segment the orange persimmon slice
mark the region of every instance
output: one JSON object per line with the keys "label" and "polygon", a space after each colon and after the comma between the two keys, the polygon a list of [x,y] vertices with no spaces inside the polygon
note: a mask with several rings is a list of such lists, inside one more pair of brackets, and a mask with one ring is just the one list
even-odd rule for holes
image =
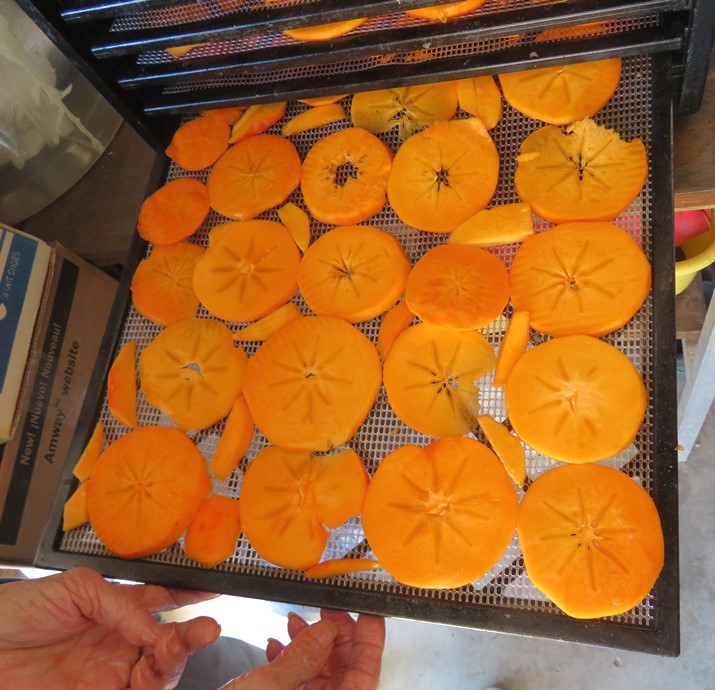
{"label": "orange persimmon slice", "polygon": [[518,437],[511,434],[507,428],[488,415],[480,415],[477,420],[488,441],[510,477],[519,487],[523,487],[526,477],[526,470],[525,451]]}
{"label": "orange persimmon slice", "polygon": [[517,518],[518,534],[527,572],[534,585],[570,616],[583,619],[610,616],[626,612],[641,602],[650,592],[664,564],[664,541],[658,512],[649,494],[633,479],[619,470],[605,466],[559,466],[541,475],[528,489],[519,509]]}
{"label": "orange persimmon slice", "polygon": [[362,225],[339,227],[323,235],[307,249],[298,269],[298,286],[308,306],[319,315],[341,317],[353,324],[371,319],[385,312],[402,295],[410,268],[410,263],[399,241],[391,235],[375,227]]}
{"label": "orange persimmon slice", "polygon": [[494,387],[502,387],[506,382],[508,376],[515,363],[525,352],[530,338],[529,312],[516,310],[513,314],[509,322],[500,345],[493,381]]}
{"label": "orange persimmon slice", "polygon": [[242,322],[255,320],[270,313],[290,299],[297,290],[297,275],[301,254],[289,232],[283,225],[270,221],[254,220],[225,227],[217,239],[213,238],[209,247],[197,263],[193,279],[193,288],[200,301],[212,315],[225,320]]}
{"label": "orange persimmon slice", "polygon": [[204,252],[204,248],[186,241],[182,241],[173,244],[154,247],[149,257],[141,261],[133,276],[131,284],[132,299],[135,309],[149,320],[161,326],[166,326],[183,319],[195,316],[198,310],[199,302],[192,287],[193,273],[197,262]]}
{"label": "orange persimmon slice", "polygon": [[416,228],[433,232],[449,232],[480,210],[486,207],[496,190],[499,170],[499,157],[495,146],[483,124],[477,117],[464,120],[440,122],[406,140],[395,155],[387,187],[389,203],[402,221]]}
{"label": "orange persimmon slice", "polygon": [[428,588],[456,588],[477,580],[495,565],[513,538],[517,515],[517,496],[515,488],[498,459],[485,445],[467,437],[445,437],[421,448],[410,445],[400,447],[382,460],[368,488],[363,507],[362,522],[366,537],[380,564],[400,582],[410,586]]}
{"label": "orange persimmon slice", "polygon": [[488,130],[493,129],[498,123],[502,115],[502,101],[501,94],[492,76],[485,76],[460,80],[456,82],[456,87],[459,107],[472,115],[480,118]]}
{"label": "orange persimmon slice", "polygon": [[587,336],[567,336],[540,344],[524,354],[513,366],[505,386],[505,400],[508,417],[516,434],[533,449],[551,458],[572,463],[584,463],[610,458],[626,448],[635,438],[645,414],[647,395],[641,376],[627,357],[616,348],[600,340]]}
{"label": "orange persimmon slice", "polygon": [[101,454],[104,442],[104,424],[100,419],[96,425],[90,438],[73,470],[73,474],[82,482],[90,478],[92,472],[97,460]]}
{"label": "orange persimmon slice", "polygon": [[180,167],[188,171],[197,171],[208,167],[215,163],[228,147],[231,130],[228,124],[217,118],[198,117],[185,123],[178,128],[166,150],[166,155],[170,158]]}
{"label": "orange persimmon slice", "polygon": [[345,113],[341,105],[337,103],[314,106],[298,114],[293,117],[284,124],[281,130],[281,134],[285,137],[333,123],[341,121],[345,119]]}
{"label": "orange persimmon slice", "polygon": [[503,74],[499,78],[504,97],[513,108],[529,117],[554,125],[563,125],[595,115],[612,97],[620,81],[621,71],[621,58],[610,59],[554,66]]}
{"label": "orange persimmon slice", "polygon": [[298,102],[311,106],[315,106],[326,105],[338,102],[339,101],[347,96],[347,94],[339,94],[337,95],[329,96],[325,96],[303,99],[299,99]]}
{"label": "orange persimmon slice", "polygon": [[199,181],[191,178],[179,178],[169,182],[151,195],[142,203],[138,219],[137,230],[142,238],[156,245],[172,244],[183,240],[195,232],[201,225],[210,211],[209,196],[206,186]]}
{"label": "orange persimmon slice", "polygon": [[302,317],[300,311],[294,303],[288,302],[271,313],[248,326],[235,332],[234,337],[234,341],[260,341],[265,340],[276,332],[287,323],[297,318]]}
{"label": "orange persimmon slice", "polygon": [[286,107],[286,102],[262,104],[249,106],[237,121],[233,125],[229,142],[231,144],[238,143],[263,132],[282,118],[285,113]]}
{"label": "orange persimmon slice", "polygon": [[234,345],[231,331],[221,322],[211,319],[190,318],[171,325],[156,336],[142,352],[140,358],[140,378],[142,390],[148,402],[155,406],[183,430],[198,430],[206,428],[217,422],[227,415],[241,390],[241,381],[247,358],[243,350]]}
{"label": "orange persimmon slice", "polygon": [[90,521],[87,505],[87,489],[89,482],[83,481],[68,499],[63,508],[63,524],[62,528],[65,532],[76,528]]}
{"label": "orange persimmon slice", "polygon": [[136,403],[137,388],[136,377],[136,344],[135,340],[129,340],[122,346],[109,371],[107,385],[107,404],[110,412],[116,420],[128,427],[133,428],[137,426]]}
{"label": "orange persimmon slice", "polygon": [[250,220],[258,214],[283,202],[298,185],[301,174],[300,158],[293,144],[285,138],[276,135],[260,134],[249,138],[230,148],[214,165],[208,177],[207,186],[211,208],[226,217],[238,220]]}
{"label": "orange persimmon slice", "polygon": [[343,35],[353,30],[363,24],[367,18],[360,18],[356,19],[336,22],[313,26],[290,29],[282,31],[284,34],[297,40],[309,42],[316,41],[329,40]]}
{"label": "orange persimmon slice", "polygon": [[421,323],[406,329],[395,342],[384,364],[384,383],[389,402],[397,417],[409,426],[426,435],[436,437],[465,434],[474,429],[480,407],[477,380],[492,370],[497,357],[487,339],[476,331],[455,331]]}
{"label": "orange persimmon slice", "polygon": [[328,541],[329,531],[325,527],[335,528],[361,511],[369,477],[355,451],[350,449],[332,457],[315,455],[268,446],[259,453],[246,471],[241,490],[241,518],[245,536],[260,556],[270,562],[283,567],[304,570],[318,563]]}
{"label": "orange persimmon slice", "polygon": [[381,383],[380,361],[375,348],[366,336],[342,319],[317,316],[292,320],[268,339],[250,360],[244,376],[243,391],[257,427],[274,445],[295,450],[329,450],[349,440],[370,411]]}
{"label": "orange persimmon slice", "polygon": [[380,565],[378,561],[372,559],[352,558],[345,558],[341,559],[329,559],[309,568],[304,572],[304,576],[308,579],[321,579],[376,569]]}
{"label": "orange persimmon slice", "polygon": [[247,109],[244,107],[228,107],[224,108],[219,108],[202,111],[201,115],[207,117],[215,118],[220,120],[231,126],[237,122],[242,116]]}
{"label": "orange persimmon slice", "polygon": [[602,221],[614,219],[633,201],[642,189],[648,173],[647,154],[641,139],[624,142],[615,131],[596,124],[593,120],[585,119],[563,128],[547,125],[535,131],[522,142],[514,181],[519,198],[531,205],[533,211],[543,218],[554,223],[573,221]]}
{"label": "orange persimmon slice", "polygon": [[375,134],[384,133],[398,126],[399,139],[405,139],[417,131],[437,122],[448,120],[455,114],[457,107],[457,93],[454,82],[443,82],[434,84],[403,87],[357,93],[353,97],[351,105],[351,117],[355,126],[363,128]]}
{"label": "orange persimmon slice", "polygon": [[490,247],[521,242],[534,234],[531,207],[525,203],[512,203],[479,211],[473,216],[465,221],[451,232],[448,240],[449,244],[471,244],[482,247]]}
{"label": "orange persimmon slice", "polygon": [[252,417],[244,397],[241,393],[236,399],[229,414],[211,463],[210,468],[214,475],[220,480],[226,480],[235,469],[246,453],[254,436],[254,426]]}
{"label": "orange persimmon slice", "polygon": [[415,316],[408,307],[406,301],[402,300],[385,314],[381,322],[378,335],[377,346],[381,360],[385,360],[389,354],[396,339],[410,324]]}
{"label": "orange persimmon slice", "polygon": [[498,257],[477,246],[448,244],[438,246],[428,251],[414,266],[407,280],[405,298],[409,308],[419,318],[428,323],[458,330],[472,330],[485,327],[500,316],[509,299],[509,280],[506,267]]}
{"label": "orange persimmon slice", "polygon": [[87,488],[87,503],[91,525],[100,540],[109,551],[122,558],[137,559],[156,553],[174,544],[187,528],[199,507],[211,488],[211,481],[204,459],[190,438],[183,432],[175,428],[148,426],[134,430],[112,443],[102,454]]}
{"label": "orange persimmon slice", "polygon": [[392,153],[382,141],[366,130],[354,127],[336,132],[318,141],[309,151],[303,163],[301,188],[305,202],[311,215],[320,222],[338,225],[350,225],[366,220],[384,207],[386,196],[387,182],[392,162]]}
{"label": "orange persimmon slice", "polygon": [[189,525],[183,543],[184,553],[188,558],[197,562],[207,568],[213,568],[228,559],[236,551],[236,545],[241,533],[240,510],[240,500],[217,494],[211,494],[200,505]]}
{"label": "orange persimmon slice", "polygon": [[468,13],[482,6],[487,0],[461,0],[461,1],[405,11],[407,14],[414,17],[431,21],[445,22],[452,18],[458,17]]}
{"label": "orange persimmon slice", "polygon": [[299,207],[292,203],[288,203],[278,209],[278,214],[280,221],[288,230],[298,246],[301,252],[305,253],[310,243],[311,235],[310,220],[307,214]]}
{"label": "orange persimmon slice", "polygon": [[642,305],[651,287],[651,267],[642,250],[626,231],[610,223],[567,223],[552,228],[527,239],[517,252],[512,264],[510,278],[511,298],[515,308],[528,311],[531,327],[540,332],[558,336],[578,334],[600,336],[616,330],[629,321]]}

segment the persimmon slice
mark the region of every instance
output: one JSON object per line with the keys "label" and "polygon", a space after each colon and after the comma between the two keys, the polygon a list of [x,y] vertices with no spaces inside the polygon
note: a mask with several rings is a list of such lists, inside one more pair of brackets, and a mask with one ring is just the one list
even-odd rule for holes
{"label": "persimmon slice", "polygon": [[236,468],[248,450],[254,435],[254,425],[253,420],[243,395],[239,394],[233,404],[211,462],[210,469],[219,480],[225,481]]}
{"label": "persimmon slice", "polygon": [[176,323],[163,330],[143,351],[140,357],[140,378],[142,390],[149,403],[157,407],[183,430],[197,430],[207,428],[227,415],[241,390],[242,377],[247,358],[243,350],[234,345],[231,331],[223,324],[215,320],[190,318]]}
{"label": "persimmon slice", "polygon": [[94,467],[102,451],[104,440],[104,424],[100,419],[96,425],[90,438],[73,470],[73,474],[82,482],[90,478]]}
{"label": "persimmon slice", "polygon": [[201,503],[188,528],[183,543],[184,552],[186,556],[207,568],[212,568],[223,562],[234,554],[241,531],[240,512],[240,500],[217,494],[212,494]]}
{"label": "persimmon slice", "polygon": [[76,489],[66,502],[63,508],[63,531],[69,531],[89,522],[89,515],[87,507],[87,492],[88,482],[84,481]]}
{"label": "persimmon slice", "polygon": [[467,437],[445,437],[423,448],[408,445],[400,447],[382,460],[369,485],[363,508],[362,522],[367,539],[380,564],[400,582],[410,586],[428,588],[451,588],[463,586],[479,578],[495,565],[511,541],[516,526],[517,506],[516,490],[496,456],[483,444]]}
{"label": "persimmon slice", "polygon": [[297,40],[309,42],[316,41],[329,40],[343,35],[353,30],[363,24],[367,18],[356,19],[336,22],[313,26],[284,30],[284,34]]}
{"label": "persimmon slice", "polygon": [[509,322],[500,345],[493,381],[495,387],[504,386],[508,376],[516,361],[525,353],[530,337],[529,312],[516,310],[513,314]]}
{"label": "persimmon slice", "polygon": [[297,289],[297,272],[301,257],[299,250],[287,229],[282,225],[272,221],[254,220],[223,227],[218,237],[212,236],[210,246],[199,260],[194,271],[193,288],[200,301],[212,315],[225,320],[242,322],[255,320],[273,311],[291,298]]}
{"label": "persimmon slice", "polygon": [[651,287],[651,270],[649,262],[638,245],[627,232],[610,223],[566,223],[527,239],[517,252],[512,265],[510,277],[511,298],[515,308],[528,311],[531,328],[555,336],[582,334],[600,337],[623,326],[641,307]]}
{"label": "persimmon slice", "polygon": [[166,427],[146,426],[135,430],[119,438],[103,452],[87,487],[87,503],[91,525],[99,538],[109,551],[123,558],[136,559],[158,552],[172,545],[184,533],[201,503],[211,489],[211,482],[204,459],[191,440],[180,430]]}
{"label": "persimmon slice", "polygon": [[529,487],[518,511],[518,534],[527,572],[534,585],[570,616],[582,619],[616,615],[630,610],[645,598],[653,586],[664,563],[664,542],[658,512],[649,494],[631,478],[619,470],[607,466],[559,466],[544,473]]}
{"label": "persimmon slice", "polygon": [[482,6],[487,0],[461,0],[461,1],[405,11],[407,15],[431,21],[445,22],[452,18],[464,15]]}
{"label": "persimmon slice", "polygon": [[639,373],[627,357],[616,348],[598,339],[586,336],[567,336],[540,344],[524,354],[514,365],[505,385],[506,410],[513,429],[523,441],[537,451],[557,460],[573,463],[585,463],[609,458],[625,449],[635,438],[646,411],[647,394]]}
{"label": "persimmon slice", "polygon": [[515,179],[516,190],[523,201],[530,203],[533,211],[543,218],[554,223],[573,221],[604,221],[613,219],[625,209],[640,192],[646,179],[648,170],[646,149],[639,138],[626,143],[615,131],[596,124],[593,120],[583,119],[563,129],[553,126],[545,126],[535,131],[522,142]]}
{"label": "persimmon slice", "polygon": [[246,327],[234,333],[234,341],[260,341],[265,340],[276,332],[285,324],[302,316],[299,309],[293,302],[288,302],[274,311],[265,316]]}
{"label": "persimmon slice", "polygon": [[506,426],[498,422],[492,417],[488,415],[479,415],[478,422],[486,438],[511,478],[519,487],[523,487],[526,477],[525,451],[518,437],[511,434]]}
{"label": "persimmon slice", "polygon": [[392,162],[392,153],[382,141],[366,130],[355,127],[336,132],[318,141],[309,151],[303,163],[301,186],[304,200],[312,216],[324,224],[349,225],[366,220],[382,209],[385,203],[387,182]]}
{"label": "persimmon slice", "polygon": [[385,362],[384,369],[384,383],[390,405],[397,416],[406,424],[426,435],[436,437],[465,434],[474,429],[480,407],[477,380],[493,369],[497,357],[485,337],[475,331],[455,331],[421,323],[409,328],[397,338]]}
{"label": "persimmon slice", "polygon": [[482,247],[490,247],[521,242],[534,234],[531,207],[524,203],[511,203],[482,210],[462,223],[451,232],[448,240],[449,244],[471,244]]}
{"label": "persimmon slice", "polygon": [[195,316],[198,310],[199,303],[192,286],[193,274],[197,261],[204,253],[204,248],[186,241],[154,247],[149,257],[141,261],[136,270],[131,282],[132,300],[137,311],[151,321],[161,326],[166,326],[183,319]]}
{"label": "persimmon slice", "polygon": [[413,314],[403,299],[383,316],[378,334],[377,347],[381,360],[385,360],[392,348],[396,339],[410,324],[414,318]]}
{"label": "persimmon slice", "polygon": [[[369,477],[355,451],[349,450],[332,457],[312,455],[308,452],[296,452],[268,446],[257,455],[244,475],[241,493],[241,518],[245,536],[261,557],[274,564],[291,569],[304,570],[318,564],[330,536],[327,527],[337,527],[361,511]],[[341,481],[333,481],[337,475]]]}
{"label": "persimmon slice", "polygon": [[280,221],[288,230],[298,246],[301,252],[305,253],[310,243],[311,236],[310,219],[308,215],[299,207],[292,203],[287,203],[277,211]]}
{"label": "persimmon slice", "polygon": [[488,131],[498,124],[502,114],[502,101],[501,94],[493,77],[488,76],[459,80],[456,85],[459,107],[463,110],[481,119]]}
{"label": "persimmon slice", "polygon": [[295,147],[289,140],[276,135],[260,134],[248,138],[232,147],[215,163],[208,177],[207,185],[211,208],[224,216],[237,220],[250,220],[260,213],[282,203],[299,184],[301,175],[301,162]]}
{"label": "persimmon slice", "polygon": [[376,397],[381,381],[380,361],[374,346],[365,336],[344,320],[331,317],[306,317],[289,322],[267,340],[250,360],[244,377],[243,391],[257,427],[274,445],[295,450],[328,450],[348,441],[368,414]]}
{"label": "persimmon slice", "polygon": [[323,235],[307,249],[298,269],[298,286],[308,306],[319,315],[341,317],[353,323],[369,320],[383,313],[400,298],[405,288],[405,282],[410,271],[410,264],[398,240],[380,229],[370,226],[343,226],[335,229]]}
{"label": "persimmon slice", "polygon": [[332,123],[341,121],[345,119],[345,113],[341,105],[337,103],[329,104],[315,106],[296,115],[283,125],[281,133],[284,137],[291,136],[295,134],[327,125]]}
{"label": "persimmon slice", "polygon": [[137,229],[142,238],[156,245],[170,244],[181,241],[195,232],[202,224],[210,211],[209,198],[206,186],[199,181],[191,178],[179,178],[169,182],[151,195],[143,202],[139,213]]}
{"label": "persimmon slice", "polygon": [[480,119],[471,119],[440,122],[406,140],[395,155],[387,189],[389,201],[394,211],[402,221],[416,228],[433,232],[449,232],[487,205],[495,192],[498,180],[499,160],[497,149]]}
{"label": "persimmon slice", "polygon": [[178,128],[166,150],[166,154],[180,167],[188,171],[198,171],[208,167],[215,163],[228,147],[231,129],[228,124],[215,117],[199,117],[185,123]]}
{"label": "persimmon slice", "polygon": [[428,251],[414,266],[408,277],[405,292],[405,299],[411,311],[425,322],[458,330],[472,330],[485,327],[501,314],[509,298],[509,280],[506,268],[498,257],[476,246],[448,244],[438,246]]}
{"label": "persimmon slice", "polygon": [[457,93],[454,82],[441,82],[435,84],[412,86],[357,93],[353,97],[351,105],[351,117],[355,127],[361,127],[375,134],[383,133],[397,127],[400,139],[405,139],[417,131],[436,122],[448,120],[455,114],[457,107]]}
{"label": "persimmon slice", "polygon": [[238,143],[263,132],[282,118],[285,113],[286,107],[286,102],[276,102],[249,106],[237,121],[233,125],[229,142],[231,144]]}
{"label": "persimmon slice", "polygon": [[553,66],[504,74],[499,76],[500,82],[505,99],[513,108],[529,117],[554,125],[568,124],[596,114],[612,97],[620,81],[621,71],[621,57],[602,60]]}
{"label": "persimmon slice", "polygon": [[135,340],[128,340],[121,348],[110,368],[107,383],[107,404],[110,412],[119,422],[128,427],[133,428],[137,426],[136,403],[137,386],[136,379],[136,344]]}

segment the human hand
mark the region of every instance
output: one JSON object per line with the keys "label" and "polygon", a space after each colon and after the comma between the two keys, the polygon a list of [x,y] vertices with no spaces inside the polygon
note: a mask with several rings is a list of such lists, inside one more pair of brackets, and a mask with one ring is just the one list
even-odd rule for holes
{"label": "human hand", "polygon": [[158,624],[151,614],[212,598],[213,594],[174,590],[148,585],[118,585],[109,583],[93,570],[78,568],[61,574],[31,581],[21,581],[0,585],[0,675],[2,686],[16,690],[35,690],[42,687],[63,690],[169,690],[177,684],[189,654],[207,646],[220,635],[220,627],[212,618],[202,617],[176,624]]}
{"label": "human hand", "polygon": [[373,690],[377,688],[385,639],[385,626],[383,618],[361,614],[355,621],[348,613],[322,609],[320,613],[321,621],[310,626],[296,614],[289,614],[288,631],[292,642],[286,647],[276,640],[270,640],[266,652],[269,663],[242,676],[225,685],[221,690]]}

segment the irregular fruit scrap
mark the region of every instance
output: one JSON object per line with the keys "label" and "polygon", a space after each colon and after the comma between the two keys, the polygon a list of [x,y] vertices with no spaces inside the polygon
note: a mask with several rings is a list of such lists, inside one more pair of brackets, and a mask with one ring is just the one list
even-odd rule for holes
{"label": "irregular fruit scrap", "polygon": [[89,482],[83,481],[77,488],[65,503],[63,510],[63,531],[68,531],[76,528],[88,522],[89,516],[87,505],[87,489]]}
{"label": "irregular fruit scrap", "polygon": [[493,381],[495,387],[504,386],[511,370],[516,362],[525,352],[530,338],[529,313],[525,311],[515,311],[510,320],[500,346]]}
{"label": "irregular fruit scrap", "polygon": [[396,339],[410,324],[415,316],[411,311],[404,300],[402,300],[385,314],[382,319],[378,335],[377,346],[381,360],[385,360],[389,354]]}
{"label": "irregular fruit scrap", "polygon": [[431,7],[420,8],[406,11],[406,14],[430,21],[436,21],[445,22],[452,18],[464,15],[482,6],[487,0],[460,0],[462,1],[439,5]]}
{"label": "irregular fruit scrap", "polygon": [[470,244],[482,247],[490,247],[521,242],[534,234],[531,207],[524,203],[513,203],[481,210],[458,226],[451,232],[448,240],[448,244]]}
{"label": "irregular fruit scrap", "polygon": [[234,337],[234,341],[261,341],[265,340],[279,330],[282,326],[295,319],[301,317],[300,311],[294,303],[288,302],[274,311],[265,316],[246,327],[235,332]]}
{"label": "irregular fruit scrap", "polygon": [[90,438],[73,470],[73,474],[82,482],[90,478],[92,472],[97,460],[101,453],[104,442],[104,424],[100,419],[96,425]]}
{"label": "irregular fruit scrap", "polygon": [[366,337],[346,321],[337,318],[316,316],[297,319],[288,323],[266,341],[250,360],[244,377],[243,391],[257,427],[274,445],[295,450],[325,451],[337,447],[350,439],[368,414],[377,395],[381,380],[380,360],[374,347]]}
{"label": "irregular fruit scrap", "polygon": [[235,469],[246,453],[254,436],[254,425],[252,417],[244,397],[241,393],[236,399],[229,414],[211,463],[211,471],[220,480],[226,480]]}
{"label": "irregular fruit scrap", "polygon": [[91,525],[102,543],[113,553],[123,558],[136,559],[158,552],[172,545],[184,533],[201,503],[211,489],[211,482],[204,459],[186,434],[175,428],[148,426],[134,430],[111,444],[102,454],[87,488],[87,503]]}
{"label": "irregular fruit scrap", "polygon": [[587,465],[557,467],[546,472],[529,487],[518,511],[518,534],[526,568],[531,581],[568,615],[582,619],[616,615],[630,610],[645,598],[653,586],[664,563],[664,542],[657,509],[647,492],[623,472],[607,466]]}
{"label": "irregular fruit scrap", "polygon": [[487,340],[477,331],[455,331],[421,323],[409,328],[397,338],[385,362],[384,369],[384,382],[390,405],[397,416],[406,424],[426,435],[436,437],[466,434],[474,429],[480,407],[477,380],[492,370],[496,360],[496,355]]}
{"label": "irregular fruit scrap", "polygon": [[235,552],[237,542],[241,533],[240,510],[240,502],[236,499],[216,494],[212,494],[203,501],[196,512],[187,530],[183,544],[184,553],[189,558],[208,568],[212,568],[223,562]]}
{"label": "irregular fruit scrap", "polygon": [[362,522],[368,542],[380,562],[398,581],[410,586],[429,588],[449,588],[463,586],[479,578],[495,565],[513,537],[516,524],[517,504],[516,490],[496,456],[482,444],[467,437],[445,437],[423,448],[408,445],[400,447],[383,459],[371,482],[364,502]]}
{"label": "irregular fruit scrap", "polygon": [[502,114],[502,105],[501,94],[492,76],[485,76],[460,80],[456,84],[459,107],[463,110],[481,119],[488,131],[498,124]]}
{"label": "irregular fruit scrap", "polygon": [[327,125],[332,123],[341,121],[345,119],[345,112],[339,103],[328,104],[315,106],[296,115],[283,125],[281,132],[282,136],[287,137],[298,133]]}
{"label": "irregular fruit scrap", "polygon": [[299,207],[292,203],[287,203],[278,210],[278,214],[280,221],[288,230],[301,251],[305,253],[310,243],[311,237],[310,219],[306,213]]}
{"label": "irregular fruit scrap", "polygon": [[477,420],[489,443],[506,470],[509,476],[519,487],[523,487],[526,477],[525,451],[518,437],[511,434],[507,428],[488,415],[480,415]]}
{"label": "irregular fruit scrap", "polygon": [[368,481],[368,475],[359,457],[351,448],[331,456],[318,456],[305,452],[296,452],[268,446],[259,453],[249,467],[243,479],[241,498],[241,518],[246,538],[262,558],[282,567],[304,570],[318,564],[329,537],[329,529],[337,528],[350,518],[360,514]]}
{"label": "irregular fruit scrap", "polygon": [[230,144],[238,143],[263,132],[278,121],[285,114],[286,106],[286,102],[279,102],[277,103],[261,104],[248,107],[238,120],[234,123],[229,140]]}
{"label": "irregular fruit scrap", "polygon": [[228,148],[231,131],[229,125],[218,118],[199,117],[185,123],[178,128],[166,150],[166,154],[180,167],[188,171],[199,171],[212,165]]}
{"label": "irregular fruit scrap", "polygon": [[647,403],[647,393],[639,373],[627,357],[616,348],[600,340],[586,336],[566,336],[540,344],[527,352],[515,363],[506,381],[505,400],[508,417],[515,432],[529,446],[549,457],[569,463],[585,463],[609,458],[623,450],[634,440],[644,416]]}
{"label": "irregular fruit scrap", "polygon": [[241,382],[247,358],[242,348],[234,346],[231,331],[223,324],[212,319],[198,319],[193,318],[181,321],[166,328],[142,351],[140,358],[140,377],[142,390],[148,402],[157,407],[183,430],[198,430],[206,428],[217,422],[227,415],[241,390]]}
{"label": "irregular fruit scrap", "polygon": [[363,24],[367,18],[359,18],[357,19],[349,20],[313,26],[285,30],[283,33],[288,36],[297,40],[304,41],[316,41],[329,40],[343,35]]}
{"label": "irregular fruit scrap", "polygon": [[308,306],[319,315],[341,317],[352,323],[366,321],[383,313],[394,304],[403,292],[410,269],[410,263],[397,239],[378,228],[363,225],[339,227],[323,235],[306,251],[298,269],[298,286]]}
{"label": "irregular fruit scrap", "polygon": [[136,344],[135,340],[129,340],[122,346],[109,371],[107,383],[107,402],[109,410],[115,419],[126,426],[132,428],[137,427],[136,402],[137,387],[136,378]]}

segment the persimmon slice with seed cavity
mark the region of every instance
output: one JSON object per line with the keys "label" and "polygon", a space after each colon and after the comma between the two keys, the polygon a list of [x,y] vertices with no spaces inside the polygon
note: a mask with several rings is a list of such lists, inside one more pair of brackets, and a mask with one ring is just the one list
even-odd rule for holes
{"label": "persimmon slice with seed cavity", "polygon": [[615,131],[596,124],[592,119],[583,119],[563,129],[548,125],[535,131],[522,142],[514,181],[517,192],[523,201],[530,203],[533,211],[541,217],[554,223],[573,221],[608,221],[619,215],[639,194],[647,177],[648,167],[646,150],[640,138],[626,143]]}
{"label": "persimmon slice with seed cavity", "polygon": [[517,497],[515,488],[497,457],[483,444],[467,437],[445,437],[422,448],[409,445],[400,447],[382,460],[369,485],[363,508],[362,522],[367,539],[380,564],[400,582],[410,586],[428,588],[451,588],[463,586],[478,579],[496,564],[512,539],[516,525]]}
{"label": "persimmon slice with seed cavity", "polygon": [[498,76],[505,99],[514,108],[529,117],[554,125],[563,125],[593,116],[610,100],[619,84],[621,73],[621,58],[610,59],[553,66],[504,74]]}
{"label": "persimmon slice with seed cavity", "polygon": [[483,249],[472,245],[447,244],[438,246],[428,251],[414,266],[407,280],[405,298],[410,310],[425,322],[458,330],[472,330],[485,327],[500,316],[509,299],[509,280],[506,268],[499,258]]}
{"label": "persimmon slice with seed cavity", "polygon": [[647,395],[643,382],[636,368],[622,352],[605,342],[588,336],[567,336],[543,343],[526,352],[513,366],[505,386],[505,400],[508,417],[515,432],[527,445],[549,457],[569,463],[586,463],[609,458],[623,450],[634,440],[645,414]]}
{"label": "persimmon slice with seed cavity", "polygon": [[422,323],[410,327],[399,336],[392,347],[384,365],[384,382],[388,398],[394,412],[404,423],[424,434],[435,437],[466,434],[475,428],[480,407],[477,380],[492,370],[497,357],[487,339],[476,331],[455,331]]}
{"label": "persimmon slice with seed cavity", "polygon": [[301,185],[304,200],[311,215],[320,222],[337,225],[349,225],[363,221],[381,210],[385,203],[388,178],[392,161],[392,153],[382,141],[366,130],[355,127],[336,132],[318,141],[309,151],[303,163]]}
{"label": "persimmon slice with seed cavity", "polygon": [[527,572],[533,584],[567,614],[576,618],[587,619],[622,614],[639,604],[650,592],[664,564],[664,543],[660,520],[653,500],[635,480],[615,468],[599,465],[557,467],[544,473],[529,487],[518,511],[518,534]]}
{"label": "persimmon slice with seed cavity", "polygon": [[406,279],[410,271],[410,263],[397,239],[380,229],[369,226],[343,226],[335,229],[323,235],[307,249],[298,269],[298,286],[308,306],[319,315],[341,317],[352,323],[366,321],[383,313],[398,300],[404,291]]}
{"label": "persimmon slice with seed cavity", "polygon": [[232,147],[215,163],[208,177],[207,185],[211,207],[220,214],[235,220],[250,220],[260,213],[282,203],[299,184],[301,175],[300,158],[293,144],[281,136],[260,134],[248,138]]}
{"label": "persimmon slice with seed cavity", "polygon": [[142,352],[140,358],[140,377],[142,390],[149,403],[157,407],[183,430],[198,430],[206,428],[217,422],[227,415],[241,390],[242,377],[247,358],[243,350],[233,344],[233,337],[229,328],[217,320],[191,318],[176,323],[163,330]]}
{"label": "persimmon slice with seed cavity", "polygon": [[488,204],[495,192],[498,180],[499,158],[496,148],[483,123],[477,118],[437,123],[405,140],[395,156],[387,187],[389,203],[401,221],[419,229],[434,232],[450,232]]}
{"label": "persimmon slice with seed cavity", "polygon": [[461,1],[405,11],[408,15],[430,21],[434,21],[445,22],[452,18],[458,17],[468,13],[482,6],[487,0],[461,0]]}
{"label": "persimmon slice with seed cavity", "polygon": [[297,271],[302,256],[289,232],[283,225],[270,221],[254,220],[241,223],[223,224],[219,236],[212,235],[209,247],[197,263],[193,279],[193,288],[200,301],[212,315],[225,320],[241,322],[252,321],[272,312],[291,298],[297,290]]}
{"label": "persimmon slice with seed cavity", "polygon": [[192,441],[180,430],[166,427],[146,426],[135,430],[119,438],[103,452],[87,485],[87,504],[91,525],[102,543],[113,553],[123,558],[136,559],[158,552],[172,545],[185,531],[212,485],[204,459]]}

